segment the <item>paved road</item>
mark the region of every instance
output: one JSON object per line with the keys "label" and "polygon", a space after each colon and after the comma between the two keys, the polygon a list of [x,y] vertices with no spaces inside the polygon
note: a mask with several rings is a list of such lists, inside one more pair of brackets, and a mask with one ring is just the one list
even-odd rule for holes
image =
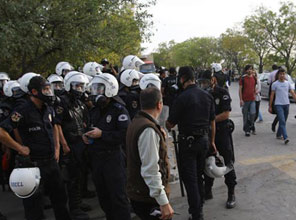
{"label": "paved road", "polygon": [[[296,139],[295,135],[296,121],[293,116],[296,114],[296,107],[294,103],[290,107],[290,114],[287,127],[290,140],[289,145],[284,145],[282,141],[275,139],[275,134],[271,131],[270,126],[274,116],[267,112],[267,108],[268,104],[266,100],[261,101],[261,109],[264,120],[262,123],[256,123],[257,134],[250,137],[245,137],[242,128],[242,117],[238,97],[238,87],[237,83],[233,83],[230,89],[230,92],[233,100],[232,105],[231,119],[235,122],[236,128],[233,135],[235,147],[236,161],[236,169],[238,180],[238,184],[236,188],[237,208],[230,210],[225,209],[225,203],[227,196],[227,189],[222,178],[216,180],[213,191],[214,195],[214,199],[206,202],[204,209],[205,219],[210,220],[288,220],[295,220],[296,216],[296,199],[295,195],[296,189],[296,153],[295,148]],[[12,193],[4,192],[0,192],[0,209],[11,219],[16,220],[23,219],[23,210],[21,200],[17,199]],[[186,220],[188,216],[187,211],[188,207],[186,198],[181,197],[178,183],[171,184],[172,190],[171,200],[174,208],[178,215],[175,215],[174,220]],[[89,213],[92,219],[104,219],[98,204],[97,199],[89,199],[85,201],[93,206],[94,210]],[[48,220],[53,219],[52,209],[45,212]]]}

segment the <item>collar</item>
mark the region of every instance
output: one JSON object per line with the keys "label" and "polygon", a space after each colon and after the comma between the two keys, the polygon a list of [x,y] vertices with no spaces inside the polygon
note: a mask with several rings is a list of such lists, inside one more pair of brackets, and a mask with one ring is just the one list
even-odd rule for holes
{"label": "collar", "polygon": [[151,121],[157,125],[159,125],[158,121],[155,119],[149,114],[141,110],[137,113],[142,116],[143,116]]}
{"label": "collar", "polygon": [[183,90],[185,90],[190,89],[196,87],[196,84],[192,84],[188,86]]}

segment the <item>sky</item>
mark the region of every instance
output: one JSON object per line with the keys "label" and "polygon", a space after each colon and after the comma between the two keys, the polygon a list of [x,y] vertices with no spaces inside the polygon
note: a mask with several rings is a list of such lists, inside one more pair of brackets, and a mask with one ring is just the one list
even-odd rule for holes
{"label": "sky", "polygon": [[271,10],[278,11],[281,0],[157,0],[156,5],[150,8],[150,13],[153,14],[153,18],[154,26],[152,30],[154,34],[151,38],[151,43],[142,43],[142,47],[147,48],[144,52],[144,54],[148,54],[152,52],[157,48],[159,43],[172,41],[173,39],[177,44],[191,38],[198,37],[218,37],[228,29],[240,24],[245,18],[247,16],[254,14],[255,9],[262,5]]}

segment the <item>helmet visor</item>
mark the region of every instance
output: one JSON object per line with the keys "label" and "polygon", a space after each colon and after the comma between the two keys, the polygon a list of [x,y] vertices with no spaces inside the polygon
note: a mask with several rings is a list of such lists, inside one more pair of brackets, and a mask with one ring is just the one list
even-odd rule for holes
{"label": "helmet visor", "polygon": [[54,82],[52,83],[51,84],[51,88],[53,91],[57,91],[55,90],[60,91],[64,89],[64,83],[62,82]]}
{"label": "helmet visor", "polygon": [[6,82],[8,82],[8,80],[0,80],[0,88],[3,88]]}
{"label": "helmet visor", "polygon": [[105,85],[101,83],[95,83],[91,85],[91,95],[104,95],[105,93]]}
{"label": "helmet visor", "polygon": [[21,97],[24,93],[21,89],[20,87],[14,87],[10,90],[12,91],[12,96],[16,98]]}
{"label": "helmet visor", "polygon": [[86,87],[85,83],[77,82],[71,82],[71,88],[76,91],[81,92],[85,92],[86,88]]}
{"label": "helmet visor", "polygon": [[54,96],[54,94],[52,90],[50,85],[45,85],[44,88],[43,86],[41,91],[44,96],[49,96],[47,97],[51,96]]}

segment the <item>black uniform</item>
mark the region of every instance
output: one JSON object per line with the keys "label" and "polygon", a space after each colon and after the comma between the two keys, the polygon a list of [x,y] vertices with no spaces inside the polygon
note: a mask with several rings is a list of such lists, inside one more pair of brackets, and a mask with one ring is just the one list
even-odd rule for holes
{"label": "black uniform", "polygon": [[177,84],[177,77],[174,75],[170,75],[164,79],[162,83],[162,88],[163,86],[164,90],[163,104],[168,106],[171,107],[175,98],[176,98],[176,94],[174,89],[171,87],[176,84]]}
{"label": "black uniform", "polygon": [[106,108],[102,109],[98,106],[93,108],[90,112],[91,118],[91,126],[96,127],[102,130],[102,136],[99,138],[93,139],[93,144],[90,144],[88,148],[89,156],[91,158],[93,179],[96,188],[99,201],[102,208],[106,214],[107,220],[129,220],[130,218],[129,206],[125,189],[126,183],[125,159],[121,147],[125,143],[126,131],[130,121],[127,111],[123,104],[118,103],[112,99]]}
{"label": "black uniform", "polygon": [[192,219],[195,220],[200,219],[203,197],[203,180],[202,176],[204,168],[206,153],[207,153],[209,144],[208,137],[210,122],[215,119],[215,112],[213,98],[209,93],[200,89],[195,85],[189,85],[177,98],[172,107],[168,120],[172,124],[178,124],[179,134],[178,140],[179,144],[180,174],[183,180],[187,192],[189,207],[189,211],[192,215]]}
{"label": "black uniform", "polygon": [[[84,150],[85,152],[85,145],[82,139],[82,134],[85,133],[88,122],[88,109],[79,99],[75,97],[70,94],[66,93],[61,96],[61,100],[60,105],[56,106],[55,109],[57,116],[57,123],[61,125],[64,136],[70,149],[70,153],[66,155],[61,158],[62,167],[66,170],[64,177],[67,182],[67,187],[69,199],[69,207],[71,212],[73,216],[79,215],[84,213],[77,214],[81,211],[79,207],[82,201],[81,198],[81,191],[80,187],[81,183],[81,166]],[[87,214],[85,214],[85,218],[87,218]]]}
{"label": "black uniform", "polygon": [[[229,126],[229,119],[220,122],[216,122],[216,131],[215,142],[217,149],[220,154],[224,159],[225,165],[229,165],[234,163],[234,153],[233,148],[232,135]],[[215,103],[215,110],[216,116],[226,111],[231,111],[231,99],[229,94],[227,90],[217,86],[216,85],[211,93],[214,99]],[[225,183],[230,190],[234,189],[235,185],[237,184],[235,171],[234,169],[225,175]],[[205,175],[205,192],[209,191],[213,187],[214,179],[209,177]]]}
{"label": "black uniform", "polygon": [[53,109],[45,105],[43,105],[42,109],[38,109],[34,103],[29,99],[25,104],[16,108],[10,116],[0,124],[1,127],[10,133],[17,128],[20,134],[23,144],[30,148],[30,157],[32,161],[36,163],[40,170],[41,174],[41,180],[39,189],[32,197],[23,200],[25,211],[25,215],[28,220],[36,220],[43,219],[42,193],[40,192],[44,189],[50,197],[55,214],[56,219],[64,220],[65,219],[70,219],[68,211],[66,207],[67,198],[60,170],[58,166],[57,162],[54,158],[55,148],[54,144],[53,129],[55,117]]}

